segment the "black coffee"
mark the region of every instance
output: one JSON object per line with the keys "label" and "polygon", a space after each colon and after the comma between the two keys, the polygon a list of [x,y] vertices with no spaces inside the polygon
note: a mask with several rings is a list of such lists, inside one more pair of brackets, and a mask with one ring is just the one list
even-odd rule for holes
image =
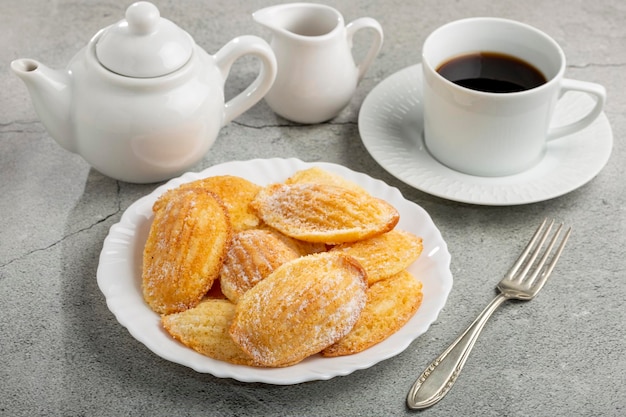
{"label": "black coffee", "polygon": [[547,82],[546,78],[540,71],[530,64],[518,58],[508,55],[489,52],[479,52],[456,57],[442,64],[437,70],[443,77],[457,84],[470,89],[486,92],[501,93],[519,92],[534,88]]}

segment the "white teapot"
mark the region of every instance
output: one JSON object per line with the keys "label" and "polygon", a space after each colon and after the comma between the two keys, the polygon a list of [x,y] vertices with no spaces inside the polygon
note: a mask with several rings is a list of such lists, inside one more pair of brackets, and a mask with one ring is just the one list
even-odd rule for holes
{"label": "white teapot", "polygon": [[[172,22],[163,18],[153,4],[143,1],[132,4],[126,11],[125,19],[101,30],[74,57],[65,70],[54,70],[32,59],[18,59],[11,63],[12,70],[25,82],[37,113],[50,135],[65,149],[79,154],[97,170],[108,176],[124,181],[142,183],[161,181],[178,175],[197,163],[211,147],[222,127],[261,100],[276,79],[277,67],[275,56],[269,45],[261,38],[254,36],[237,37],[225,45],[214,55],[209,55],[193,41],[190,35]],[[260,75],[243,91],[225,103],[223,87],[234,61],[247,53],[258,57],[261,63]]]}

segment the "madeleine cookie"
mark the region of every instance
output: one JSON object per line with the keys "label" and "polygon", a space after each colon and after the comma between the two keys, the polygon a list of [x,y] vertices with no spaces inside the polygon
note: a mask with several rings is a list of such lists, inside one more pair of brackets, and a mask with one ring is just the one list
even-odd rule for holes
{"label": "madeleine cookie", "polygon": [[298,171],[286,180],[284,184],[311,183],[332,185],[350,189],[359,192],[363,192],[367,193],[367,191],[354,182],[348,180],[341,176],[318,167],[310,168]]}
{"label": "madeleine cookie", "polygon": [[270,274],[281,265],[298,257],[299,253],[290,247],[274,233],[268,230],[255,229],[238,232],[234,235],[220,274],[220,283],[223,294],[233,302],[237,302],[240,296]]}
{"label": "madeleine cookie", "polygon": [[234,343],[228,332],[236,308],[230,301],[221,299],[205,299],[195,307],[182,312],[162,316],[161,321],[163,327],[172,337],[188,347],[211,358],[234,364],[253,366],[257,365],[253,360]]}
{"label": "madeleine cookie", "polygon": [[399,220],[399,213],[393,206],[366,193],[326,184],[301,183],[299,184],[273,184],[263,188],[251,203],[251,207],[264,222],[288,236],[305,241],[332,244],[357,241],[378,235],[393,229]]}
{"label": "madeleine cookie", "polygon": [[256,228],[260,222],[258,217],[249,209],[249,204],[262,187],[238,176],[226,175],[220,175],[197,180],[189,183],[182,184],[178,189],[193,188],[204,188],[216,194],[222,201],[228,212],[230,219],[233,231],[237,231]]}
{"label": "madeleine cookie", "polygon": [[318,242],[308,242],[300,240],[290,237],[267,225],[263,225],[262,229],[268,231],[301,256],[304,256],[316,253],[325,252],[328,250],[326,244]]}
{"label": "madeleine cookie", "polygon": [[348,355],[360,352],[384,340],[401,328],[417,311],[422,301],[422,284],[418,281],[407,271],[402,271],[394,276],[376,283],[369,287],[367,293],[367,303],[354,327],[347,335],[336,343],[321,352],[322,356],[329,357]]}
{"label": "madeleine cookie", "polygon": [[189,188],[184,190],[169,190],[162,197],[162,201],[154,205],[156,209],[143,254],[142,287],[144,299],[155,312],[165,314],[181,311],[196,305],[208,291],[219,274],[225,254],[231,239],[231,227],[227,212],[220,200],[214,195],[206,190]]}
{"label": "madeleine cookie", "polygon": [[421,238],[409,232],[394,229],[386,233],[362,241],[335,246],[331,251],[340,251],[354,257],[359,261],[366,271],[369,285],[388,277],[396,274],[405,269],[419,257],[422,251],[423,247]]}
{"label": "madeleine cookie", "polygon": [[230,334],[234,341],[258,363],[264,366],[278,367],[292,365],[338,341],[352,329],[365,305],[367,288],[364,271],[357,261],[344,254],[327,252],[298,258],[283,265],[243,295],[236,306]]}

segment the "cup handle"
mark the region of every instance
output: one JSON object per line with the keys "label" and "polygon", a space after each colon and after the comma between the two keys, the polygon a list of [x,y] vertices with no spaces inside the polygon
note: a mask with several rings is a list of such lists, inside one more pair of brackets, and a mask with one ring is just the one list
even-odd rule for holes
{"label": "cup handle", "polygon": [[561,126],[551,128],[548,133],[547,138],[549,140],[556,139],[583,129],[592,123],[602,111],[606,98],[606,91],[603,86],[595,83],[570,79],[562,79],[561,84],[560,98],[568,91],[578,91],[583,92],[595,97],[596,101],[594,106],[586,115],[574,122]]}
{"label": "cup handle", "polygon": [[346,25],[348,45],[352,49],[353,38],[356,32],[362,29],[373,29],[374,37],[371,45],[365,57],[361,63],[357,65],[358,72],[357,83],[361,81],[367,70],[380,51],[381,50],[384,37],[382,28],[378,21],[372,18],[364,17],[355,20]]}
{"label": "cup handle", "polygon": [[222,126],[228,123],[251,107],[262,99],[272,86],[275,80],[277,72],[277,62],[273,51],[267,42],[259,37],[250,35],[245,35],[233,39],[221,48],[214,56],[216,64],[221,73],[223,81],[225,82],[235,61],[241,57],[250,54],[260,59],[261,63],[261,68],[259,74],[255,80],[244,90],[224,104],[224,114]]}

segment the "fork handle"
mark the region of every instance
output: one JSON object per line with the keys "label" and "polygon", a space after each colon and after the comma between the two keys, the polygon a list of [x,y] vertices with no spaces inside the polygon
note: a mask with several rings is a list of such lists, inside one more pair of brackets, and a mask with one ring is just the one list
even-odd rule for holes
{"label": "fork handle", "polygon": [[412,409],[421,409],[429,407],[440,401],[449,391],[458,377],[474,345],[484,326],[493,313],[507,298],[502,294],[498,294],[461,335],[438,357],[427,367],[416,381],[408,393],[407,402],[408,407]]}

